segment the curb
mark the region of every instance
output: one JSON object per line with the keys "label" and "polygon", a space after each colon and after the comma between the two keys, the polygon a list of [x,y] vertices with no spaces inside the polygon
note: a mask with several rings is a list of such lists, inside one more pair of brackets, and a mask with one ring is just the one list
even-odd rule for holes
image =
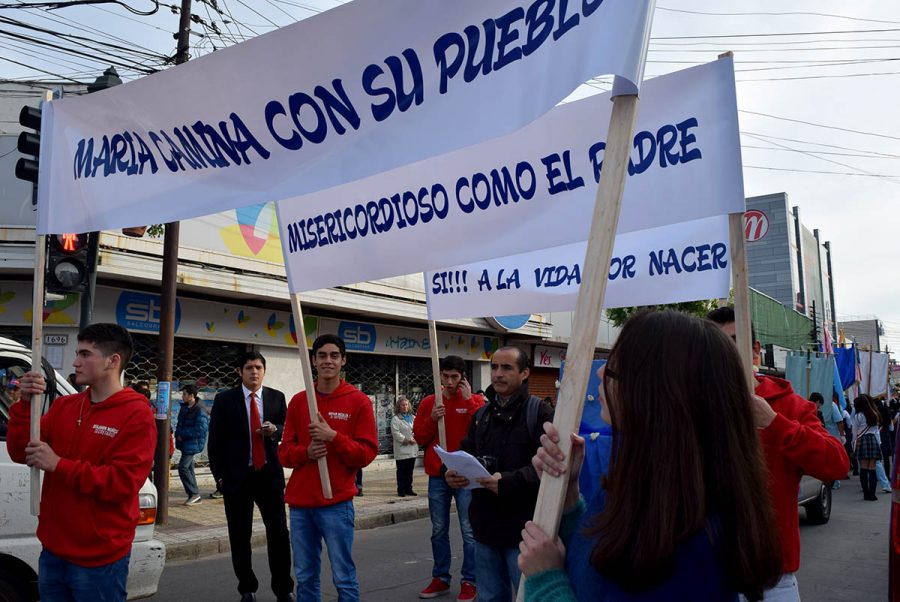
{"label": "curb", "polygon": [[[226,526],[195,530],[190,530],[179,533],[156,533],[155,537],[166,543],[166,562],[189,561],[225,553],[231,551]],[[373,512],[355,518],[356,531],[377,528],[428,517],[427,498],[414,506]],[[262,547],[266,545],[265,529],[261,522],[255,522],[251,536],[251,548]]]}

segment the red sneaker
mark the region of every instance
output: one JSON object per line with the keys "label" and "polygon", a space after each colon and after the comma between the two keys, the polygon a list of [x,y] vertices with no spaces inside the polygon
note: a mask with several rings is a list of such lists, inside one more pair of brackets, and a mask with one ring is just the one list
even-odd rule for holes
{"label": "red sneaker", "polygon": [[457,598],[457,602],[474,602],[477,598],[477,590],[475,585],[469,582],[462,582],[460,592]]}
{"label": "red sneaker", "polygon": [[450,590],[450,585],[438,578],[433,578],[430,584],[423,590],[419,594],[419,598],[424,599],[429,599],[438,597],[447,594]]}

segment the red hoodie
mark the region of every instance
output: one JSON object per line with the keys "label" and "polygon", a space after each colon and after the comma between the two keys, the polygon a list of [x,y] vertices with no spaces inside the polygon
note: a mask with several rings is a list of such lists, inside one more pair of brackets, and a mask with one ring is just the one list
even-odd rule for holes
{"label": "red hoodie", "polygon": [[[473,394],[467,401],[463,397],[461,391],[457,389],[456,394],[449,399],[445,397],[443,401],[446,411],[444,418],[447,451],[458,451],[460,443],[468,431],[471,418],[484,403],[482,395]],[[414,422],[413,428],[414,436],[418,444],[426,448],[424,461],[426,473],[430,476],[441,476],[441,467],[442,463],[434,450],[435,445],[439,444],[438,424],[431,417],[435,399],[434,395],[429,395],[421,401]]]}
{"label": "red hoodie", "polygon": [[[123,389],[99,403],[91,404],[89,387],[84,392],[56,399],[41,421],[41,437],[60,458],[56,470],[44,474],[37,535],[44,547],[56,555],[79,566],[96,567],[118,561],[130,552],[139,516],[138,493],[151,470],[157,434],[154,417],[145,397],[129,388]],[[11,406],[7,443],[9,453],[14,462],[25,463],[25,445],[29,442],[30,402],[20,402]]]}
{"label": "red hoodie", "polygon": [[816,406],[795,393],[788,381],[776,377],[757,376],[756,394],[768,401],[777,414],[771,424],[759,433],[769,473],[770,493],[782,544],[784,573],[794,573],[800,568],[800,538],[798,518],[798,494],[801,477],[806,474],[827,482],[843,479],[849,471],[849,459],[841,442],[827,432],[816,414]]}
{"label": "red hoodie", "polygon": [[356,493],[355,479],[357,471],[371,463],[378,451],[377,433],[372,403],[368,396],[342,380],[337,389],[327,396],[317,392],[318,409],[330,427],[338,433],[326,446],[327,452],[326,458],[332,491],[332,500],[326,500],[322,492],[317,462],[311,461],[306,452],[311,441],[309,430],[310,419],[306,391],[300,392],[293,397],[288,407],[282,440],[278,452],[279,459],[284,467],[293,469],[285,493],[285,502],[292,507],[319,507],[331,505],[352,499]]}

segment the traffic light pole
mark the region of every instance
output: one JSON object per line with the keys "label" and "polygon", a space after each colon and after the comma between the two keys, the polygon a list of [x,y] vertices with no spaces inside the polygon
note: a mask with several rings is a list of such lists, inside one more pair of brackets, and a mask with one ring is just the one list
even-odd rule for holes
{"label": "traffic light pole", "polygon": [[[158,434],[154,468],[154,480],[158,494],[156,524],[168,524],[169,470],[170,459],[169,454],[170,429],[169,404],[173,367],[175,321],[177,297],[177,275],[180,226],[178,222],[165,223],[162,281],[160,329],[159,336],[157,382],[157,426]],[[189,41],[191,9],[191,0],[182,0],[177,43],[176,65],[186,62],[189,58]]]}

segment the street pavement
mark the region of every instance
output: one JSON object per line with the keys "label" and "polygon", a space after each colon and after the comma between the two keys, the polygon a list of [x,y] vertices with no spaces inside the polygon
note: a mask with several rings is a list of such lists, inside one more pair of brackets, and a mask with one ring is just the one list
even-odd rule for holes
{"label": "street pavement", "polygon": [[841,489],[833,492],[833,507],[829,524],[816,526],[801,523],[801,566],[798,575],[801,597],[804,601],[842,602],[881,601],[888,599],[888,558],[891,494],[877,492],[878,502],[863,501],[858,477],[843,481]]}
{"label": "street pavement", "polygon": [[[801,517],[802,554],[798,577],[802,599],[807,602],[835,602],[869,600],[885,600],[887,596],[887,558],[890,494],[879,494],[878,502],[864,502],[857,480],[843,481],[843,487],[834,493],[832,518],[828,524],[819,526],[807,525]],[[356,532],[354,548],[363,600],[372,602],[416,599],[417,593],[429,582],[432,563],[430,544],[430,521],[426,518]],[[236,583],[227,554],[218,554],[199,560],[170,560],[163,574],[158,594],[148,599],[157,602],[189,600],[237,600]],[[254,569],[261,583],[258,599],[262,602],[275,599],[268,587],[269,576],[264,549],[256,549],[253,556]],[[458,592],[458,578],[461,559],[461,542],[455,517],[451,523],[451,538],[453,553],[454,594]],[[327,553],[323,553],[322,584],[323,601],[337,600],[331,579]],[[417,485],[421,493],[425,487]]]}

